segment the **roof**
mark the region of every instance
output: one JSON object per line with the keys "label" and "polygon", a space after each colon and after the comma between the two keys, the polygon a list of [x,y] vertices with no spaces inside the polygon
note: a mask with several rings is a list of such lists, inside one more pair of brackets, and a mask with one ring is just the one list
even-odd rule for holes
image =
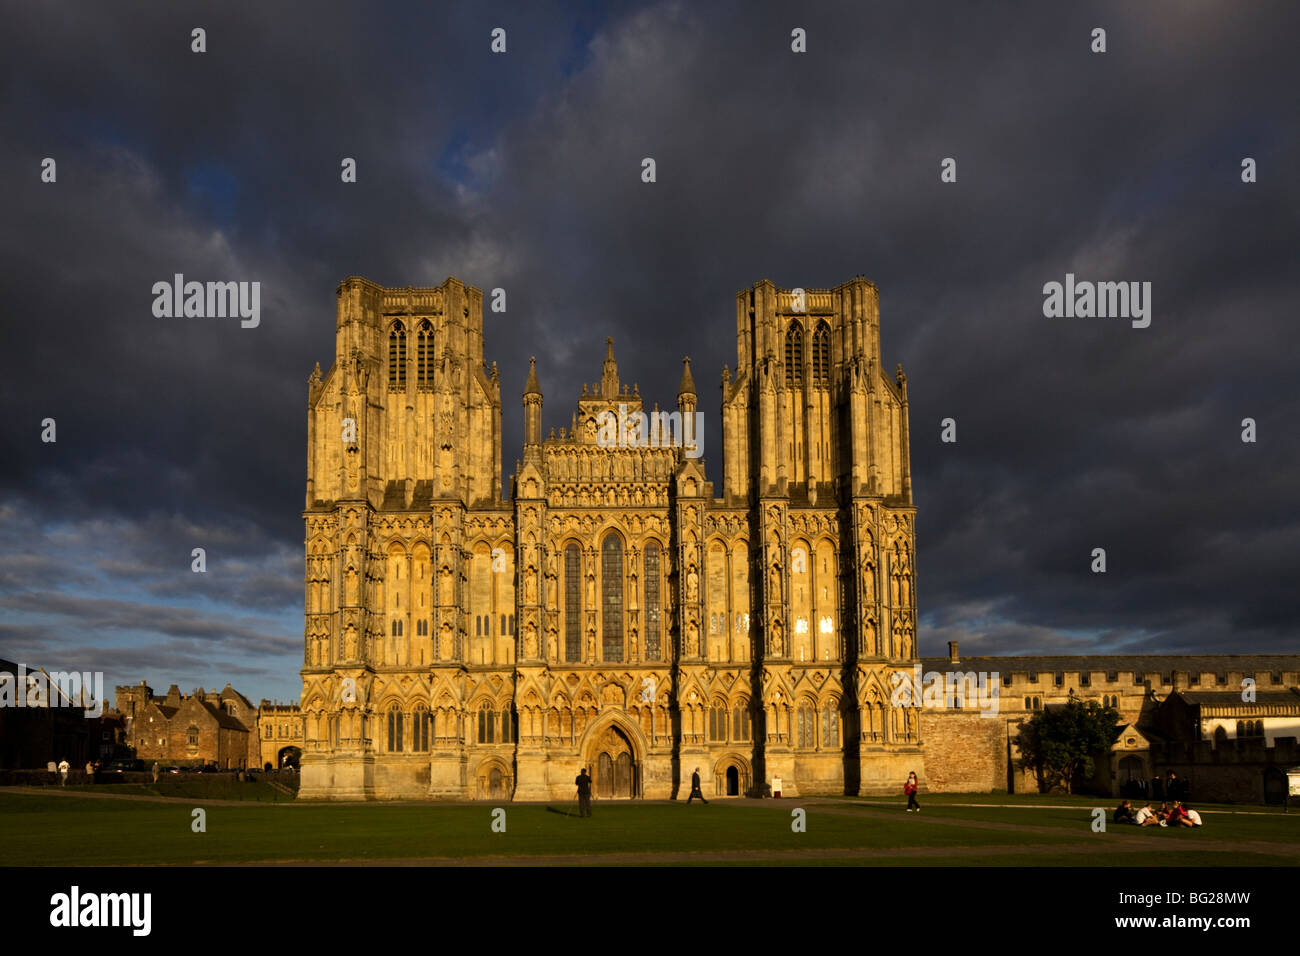
{"label": "roof", "polygon": [[221,692],[220,697],[224,699],[232,697],[248,708],[252,708],[252,703],[243,695],[232,687],[229,681]]}
{"label": "roof", "polygon": [[1200,708],[1203,716],[1215,716],[1214,712],[1229,712],[1241,715],[1258,715],[1268,710],[1290,714],[1300,714],[1300,694],[1294,689],[1270,690],[1257,690],[1252,701],[1244,701],[1240,689],[1217,691],[1177,691],[1170,696],[1179,696],[1189,704]]}
{"label": "roof", "polygon": [[195,701],[216,719],[221,727],[228,729],[245,731],[249,729],[240,721],[208,700]]}
{"label": "roof", "polygon": [[691,373],[689,356],[683,359],[683,372],[678,391],[678,395],[687,394],[697,394]]}
{"label": "roof", "polygon": [[955,666],[947,656],[922,657],[920,662],[925,668],[999,671],[1017,673],[1030,672],[1099,672],[1122,671],[1144,673],[1168,673],[1178,671],[1191,673],[1264,672],[1300,672],[1300,655],[1177,655],[1135,654],[1134,655],[960,656]]}

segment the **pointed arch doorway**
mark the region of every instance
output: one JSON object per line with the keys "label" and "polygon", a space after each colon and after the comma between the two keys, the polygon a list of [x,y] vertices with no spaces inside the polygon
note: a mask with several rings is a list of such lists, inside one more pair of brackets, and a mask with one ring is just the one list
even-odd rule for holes
{"label": "pointed arch doorway", "polygon": [[588,765],[592,768],[594,793],[599,799],[632,798],[638,794],[639,768],[635,759],[633,746],[627,735],[615,725],[610,725],[596,737],[590,746]]}

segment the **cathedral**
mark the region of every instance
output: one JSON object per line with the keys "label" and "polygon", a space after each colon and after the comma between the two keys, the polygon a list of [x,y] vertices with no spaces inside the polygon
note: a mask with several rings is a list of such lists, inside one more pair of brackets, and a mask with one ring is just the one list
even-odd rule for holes
{"label": "cathedral", "polygon": [[[637,387],[622,383],[610,339],[599,377],[562,409],[563,427],[544,429],[542,379],[534,361],[523,388],[524,440],[515,472],[502,487],[501,380],[495,364],[485,365],[481,291],[452,278],[435,288],[386,288],[353,276],[337,289],[336,351],[331,369],[308,379],[302,799],[573,800],[575,775],[589,767],[597,798],[683,799],[697,767],[707,795],[894,793],[923,759],[917,710],[890,706],[896,675],[916,664],[915,548],[906,377],[882,367],[877,288],[861,276],[828,290],[779,289],[766,279],[736,295],[736,366],[721,369],[720,408],[701,410],[689,360],[684,360],[675,411],[645,408]],[[722,460],[709,477],[698,422],[710,428],[710,450]]]}

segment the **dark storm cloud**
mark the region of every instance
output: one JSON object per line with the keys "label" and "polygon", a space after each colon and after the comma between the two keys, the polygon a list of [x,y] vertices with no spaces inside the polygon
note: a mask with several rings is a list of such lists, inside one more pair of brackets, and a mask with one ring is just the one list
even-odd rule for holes
{"label": "dark storm cloud", "polygon": [[[1297,456],[1293,340],[1298,215],[1296,13],[1291,5],[1115,4],[1078,9],[1043,5],[694,5],[465,7],[317,4],[233,11],[223,7],[23,9],[12,14],[4,76],[6,227],[0,231],[6,335],[3,493],[41,525],[115,529],[118,545],[61,568],[40,545],[17,546],[0,565],[6,595],[59,572],[63,597],[77,597],[87,577],[122,581],[136,603],[211,602],[229,622],[244,608],[285,615],[284,634],[300,629],[306,374],[333,359],[334,286],[352,273],[389,285],[436,284],[449,274],[508,293],[508,312],[485,315],[487,357],[503,370],[506,474],[519,454],[521,390],[530,353],[538,356],[547,427],[566,425],[582,383],[598,379],[605,335],[614,336],[622,375],[649,401],[673,404],[683,355],[692,355],[713,478],[719,478],[716,376],[735,360],[733,294],[758,279],[821,288],[864,273],[880,285],[885,368],[909,371],[924,653],[961,638],[965,652],[1294,650]],[[191,278],[262,281],[262,326],[243,331],[234,320],[154,319],[150,287],[179,271]],[[1042,317],[1042,285],[1065,276],[1152,282],[1153,324]],[[210,574],[187,576],[190,547],[208,547]],[[1238,164],[1248,154],[1260,162],[1260,183],[1241,184]],[[59,159],[57,187],[35,179],[44,155]],[[207,26],[209,54],[189,53],[191,26]],[[488,53],[489,29],[508,29],[509,53]],[[358,158],[359,183],[339,183],[341,157]],[[789,53],[791,27],[807,29],[809,54]],[[37,441],[43,417],[58,419],[58,445]],[[1092,27],[1108,29],[1108,54],[1088,52]],[[1088,573],[1092,548],[1107,548],[1108,574]],[[957,419],[958,443],[939,443],[939,421]],[[1259,420],[1258,444],[1238,440],[1245,416]],[[958,182],[940,183],[939,160],[957,159]],[[658,183],[640,182],[642,158],[656,159]],[[280,666],[292,682],[296,647]]]}

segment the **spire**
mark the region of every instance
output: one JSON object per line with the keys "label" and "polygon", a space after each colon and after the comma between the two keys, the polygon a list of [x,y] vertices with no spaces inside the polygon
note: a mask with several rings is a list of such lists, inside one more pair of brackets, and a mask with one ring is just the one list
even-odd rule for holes
{"label": "spire", "polygon": [[600,395],[604,398],[616,398],[619,393],[619,382],[617,364],[614,355],[612,337],[606,337],[607,351],[603,366]]}
{"label": "spire", "polygon": [[541,420],[542,404],[542,394],[536,373],[535,364],[535,357],[530,357],[530,368],[523,397],[523,401],[525,412],[525,445],[540,445],[542,441],[542,424]]}
{"label": "spire", "polygon": [[694,384],[690,369],[690,360],[688,356],[683,359],[684,368],[678,393],[679,398],[683,395],[689,395],[694,396],[696,393]]}

